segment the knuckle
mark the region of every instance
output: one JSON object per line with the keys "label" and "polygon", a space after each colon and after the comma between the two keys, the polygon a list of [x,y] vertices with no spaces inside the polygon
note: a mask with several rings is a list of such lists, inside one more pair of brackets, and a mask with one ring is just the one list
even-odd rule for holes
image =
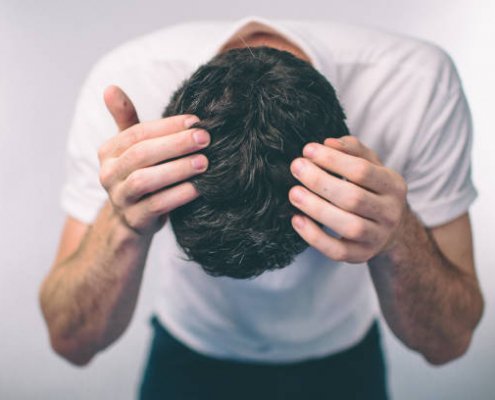
{"label": "knuckle", "polygon": [[357,161],[351,171],[351,180],[352,180],[359,183],[367,180],[369,176],[371,171],[371,167],[368,162],[364,161]]}
{"label": "knuckle", "polygon": [[99,171],[99,180],[102,186],[106,189],[108,189],[113,173],[113,169],[112,165],[108,162],[103,164],[102,164]]}
{"label": "knuckle", "polygon": [[138,123],[127,130],[126,135],[126,140],[128,140],[132,145],[141,141],[143,137],[143,125]]}
{"label": "knuckle", "polygon": [[125,217],[133,213],[132,205],[128,203],[122,195],[122,191],[117,188],[113,188],[109,194],[109,198],[111,202],[116,213],[121,217]]}
{"label": "knuckle", "polygon": [[113,188],[113,189],[109,191],[109,198],[114,208],[118,213],[123,214],[125,210],[126,206],[126,204],[123,200],[119,195],[118,191]]}
{"label": "knuckle", "polygon": [[124,159],[128,162],[132,164],[136,163],[141,164],[144,162],[146,155],[145,150],[142,145],[137,144],[133,146],[133,147],[123,154]]}
{"label": "knuckle", "polygon": [[347,200],[348,202],[348,208],[352,211],[357,211],[362,209],[365,202],[365,196],[360,191],[354,190],[349,193]]}
{"label": "knuckle", "polygon": [[127,181],[127,194],[131,196],[142,195],[144,190],[145,183],[145,179],[142,173],[138,170],[134,171],[128,176]]}
{"label": "knuckle", "polygon": [[352,223],[348,228],[347,232],[347,236],[349,239],[358,240],[364,238],[367,232],[366,231],[366,227],[364,223],[359,221]]}
{"label": "knuckle", "polygon": [[140,229],[139,222],[139,221],[134,218],[133,217],[130,212],[122,212],[120,216],[125,225],[129,228],[135,231]]}
{"label": "knuckle", "polygon": [[333,257],[336,261],[344,262],[348,260],[349,254],[347,247],[343,246],[340,246],[335,249]]}
{"label": "knuckle", "polygon": [[103,143],[98,149],[97,153],[98,159],[100,163],[100,165],[105,158],[107,153],[107,143]]}
{"label": "knuckle", "polygon": [[146,203],[146,208],[148,213],[152,215],[154,215],[157,213],[161,206],[161,199],[155,194],[148,199]]}
{"label": "knuckle", "polygon": [[354,136],[350,135],[345,138],[346,142],[353,146],[361,144],[360,143],[360,141]]}
{"label": "knuckle", "polygon": [[383,222],[386,227],[390,228],[394,226],[396,222],[396,213],[392,212],[389,210],[383,214]]}
{"label": "knuckle", "polygon": [[163,195],[163,191],[162,193],[158,193],[153,195],[147,200],[147,204],[146,208],[148,213],[151,215],[155,216],[162,213],[167,212],[166,202],[164,200]]}

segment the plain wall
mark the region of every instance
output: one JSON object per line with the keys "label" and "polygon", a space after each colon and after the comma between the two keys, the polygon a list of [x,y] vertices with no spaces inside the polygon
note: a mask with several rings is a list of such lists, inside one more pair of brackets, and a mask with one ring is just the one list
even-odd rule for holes
{"label": "plain wall", "polygon": [[408,350],[383,325],[392,399],[493,399],[495,391],[495,272],[493,258],[495,223],[493,208],[495,201],[494,113],[495,105],[492,94],[495,88],[495,12],[492,0],[418,0],[414,1],[398,0],[308,0],[300,2],[252,0],[243,3],[215,0],[206,2],[124,1],[26,1],[2,0],[0,4],[0,202],[0,399],[133,399],[145,359],[150,333],[148,319],[157,270],[153,261],[155,252],[152,248],[136,313],[130,327],[120,340],[83,369],[72,366],[52,352],[37,301],[38,288],[53,260],[64,216],[59,207],[59,195],[64,176],[65,141],[78,90],[91,65],[108,50],[130,38],[184,20],[211,18],[239,18],[250,14],[276,18],[335,19],[366,24],[423,38],[443,46],[452,56],[458,67],[473,114],[475,129],[473,156],[473,176],[480,195],[471,210],[474,233],[477,268],[486,300],[485,314],[468,353],[460,359],[442,367],[430,367],[420,356]]}

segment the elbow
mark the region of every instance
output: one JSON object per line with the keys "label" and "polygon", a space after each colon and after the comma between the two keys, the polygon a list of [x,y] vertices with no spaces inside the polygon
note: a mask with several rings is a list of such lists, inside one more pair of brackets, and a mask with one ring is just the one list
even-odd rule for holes
{"label": "elbow", "polygon": [[39,297],[41,309],[48,329],[50,344],[53,351],[67,361],[76,366],[82,367],[87,365],[97,352],[93,350],[93,347],[78,341],[75,335],[69,338],[65,337],[60,333],[60,329],[57,329],[57,323],[51,318],[49,318],[49,313],[46,304],[44,304],[43,299],[42,292],[40,292],[40,297]]}
{"label": "elbow", "polygon": [[483,295],[479,289],[476,293],[473,309],[470,314],[470,318],[465,320],[466,324],[464,328],[465,333],[448,341],[449,340],[444,340],[442,345],[438,345],[436,348],[423,351],[422,354],[428,363],[434,366],[439,366],[444,365],[461,357],[467,352],[470,346],[475,329],[479,324],[484,314],[485,305]]}
{"label": "elbow", "polygon": [[445,344],[442,346],[437,347],[433,349],[424,350],[422,354],[425,359],[430,365],[437,366],[441,366],[451,362],[463,356],[467,351],[469,349],[472,338],[472,333],[464,336],[459,340],[455,343],[449,344]]}
{"label": "elbow", "polygon": [[50,340],[51,346],[54,352],[70,363],[75,366],[82,367],[87,366],[96,354],[96,352],[87,346],[80,345],[74,341],[70,340],[62,340],[51,336]]}
{"label": "elbow", "polygon": [[96,353],[95,347],[90,345],[88,341],[83,342],[73,335],[67,339],[67,335],[62,335],[60,328],[56,328],[61,324],[58,323],[57,318],[53,318],[54,312],[50,308],[50,304],[46,292],[46,279],[41,286],[38,293],[38,300],[41,312],[45,320],[49,335],[50,343],[52,350],[57,354],[73,365],[81,367],[88,365]]}
{"label": "elbow", "polygon": [[432,365],[437,366],[444,365],[463,356],[469,349],[475,329],[479,324],[483,316],[485,306],[484,299],[480,291],[477,291],[476,301],[474,302],[475,306],[472,313],[466,328],[467,332],[451,341],[444,341],[443,346],[438,346],[433,350],[425,351],[422,353],[427,362]]}
{"label": "elbow", "polygon": [[478,326],[484,314],[485,310],[485,304],[483,295],[479,289],[478,294],[478,300],[476,303],[477,305],[476,310],[474,314],[473,326],[473,330]]}

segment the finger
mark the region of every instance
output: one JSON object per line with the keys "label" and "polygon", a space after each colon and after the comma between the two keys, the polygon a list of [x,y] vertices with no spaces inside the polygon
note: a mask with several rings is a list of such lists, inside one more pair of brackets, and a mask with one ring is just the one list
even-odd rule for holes
{"label": "finger", "polygon": [[137,170],[131,173],[126,180],[119,183],[115,189],[115,200],[124,207],[137,201],[144,196],[148,194],[182,181],[206,170],[208,165],[208,160],[203,154],[196,154],[191,156],[185,157],[179,159],[154,166]]}
{"label": "finger", "polygon": [[349,135],[338,138],[328,138],[324,140],[324,145],[333,147],[350,155],[367,159],[369,161],[377,165],[383,165],[380,159],[376,153],[371,149],[363,144],[359,139],[354,136]]}
{"label": "finger", "polygon": [[[153,138],[139,142],[127,149],[118,159],[118,169],[115,178],[124,179],[132,172],[143,168],[197,151],[205,147],[209,144],[210,136],[206,131],[193,128],[188,130],[162,137]],[[201,132],[200,136],[196,135]]]}
{"label": "finger", "polygon": [[[380,193],[387,191],[389,182],[387,169],[383,166],[377,165],[363,158],[351,155],[330,147],[314,142],[310,142],[311,146],[306,145],[303,150],[303,155],[324,169],[342,176],[354,183],[364,188]],[[309,152],[308,149],[313,149],[313,152]]]}
{"label": "finger", "polygon": [[372,243],[376,240],[379,233],[377,224],[369,220],[343,210],[337,207],[311,192],[302,186],[296,185],[289,190],[289,199],[291,203],[305,214],[326,226],[341,236],[354,241]]}
{"label": "finger", "polygon": [[132,146],[142,141],[176,133],[189,129],[195,123],[199,121],[199,117],[189,114],[182,114],[155,120],[142,122],[134,125],[119,134],[112,137],[102,146],[102,151],[106,157],[117,157]]}
{"label": "finger", "polygon": [[175,186],[166,188],[145,198],[129,207],[126,213],[126,219],[130,225],[139,230],[146,226],[152,221],[163,214],[167,214],[176,208],[189,202],[197,198],[200,194],[191,182],[183,182]]}
{"label": "finger", "polygon": [[115,85],[111,85],[104,90],[104,101],[107,107],[118,127],[119,131],[122,131],[138,123],[139,121],[135,108],[132,102],[122,89]]}
{"label": "finger", "polygon": [[[338,261],[352,263],[361,263],[366,261],[369,257],[369,251],[364,245],[348,240],[344,238],[338,239],[331,236],[325,232],[310,218],[303,215],[299,214],[291,218],[291,222],[294,229],[309,245],[315,248],[329,258]],[[303,220],[303,227],[298,227],[294,221]]]}
{"label": "finger", "polygon": [[[304,158],[298,158],[297,160],[302,162],[304,166],[297,176],[299,181],[307,188],[318,195],[322,198],[327,200],[341,209],[371,220],[378,221],[385,206],[383,198],[351,182],[340,179],[330,174],[311,161]],[[291,165],[291,169],[294,169],[295,161]]]}

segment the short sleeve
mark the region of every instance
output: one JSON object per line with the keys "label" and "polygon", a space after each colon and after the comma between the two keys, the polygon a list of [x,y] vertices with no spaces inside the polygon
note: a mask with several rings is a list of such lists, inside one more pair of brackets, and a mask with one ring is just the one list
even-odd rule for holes
{"label": "short sleeve", "polygon": [[112,84],[119,86],[132,100],[141,121],[159,119],[168,100],[181,82],[195,70],[194,64],[171,51],[175,49],[173,32],[166,28],[162,31],[134,39],[116,47],[105,54],[94,64],[81,87],[76,103],[75,110],[67,138],[65,160],[65,179],[60,195],[60,205],[67,214],[87,224],[91,224],[108,197],[107,193],[100,183],[99,175],[100,167],[98,157],[98,151],[101,145],[118,133],[118,129],[104,102],[103,95],[105,88]]}
{"label": "short sleeve", "polygon": [[116,133],[116,127],[110,115],[105,106],[103,98],[103,91],[107,84],[112,83],[105,80],[103,68],[97,63],[88,75],[80,90],[77,100],[75,110],[66,143],[65,164],[65,179],[60,195],[60,206],[67,214],[85,223],[90,224],[94,221],[99,210],[107,198],[107,193],[101,185],[99,179],[98,148],[108,137]]}
{"label": "short sleeve", "polygon": [[448,222],[465,213],[477,197],[478,193],[473,183],[471,173],[471,153],[473,137],[472,121],[468,104],[454,66],[450,60],[448,64],[451,85],[447,87],[438,85],[433,90],[417,134],[412,143],[404,176],[408,185],[408,201],[412,209],[427,227],[437,226]]}

